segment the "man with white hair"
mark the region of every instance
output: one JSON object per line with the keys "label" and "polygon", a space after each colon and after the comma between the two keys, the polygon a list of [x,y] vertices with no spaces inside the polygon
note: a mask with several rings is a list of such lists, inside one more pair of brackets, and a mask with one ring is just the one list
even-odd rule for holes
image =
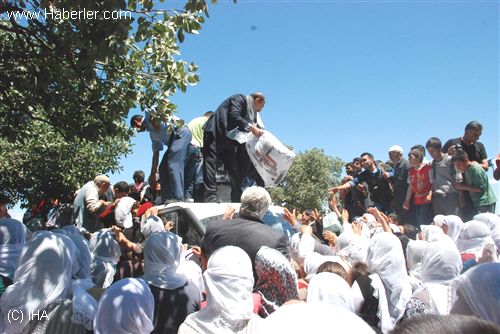
{"label": "man with white hair", "polygon": [[105,207],[111,203],[99,199],[99,196],[107,192],[110,186],[110,179],[105,175],[97,175],[94,179],[83,186],[78,192],[73,204],[74,208],[73,215],[75,222],[79,227],[83,227],[92,233],[99,229],[98,222],[98,214],[103,211]]}
{"label": "man with white hair", "polygon": [[273,248],[288,256],[288,240],[286,236],[278,231],[264,224],[262,220],[271,202],[270,194],[262,187],[253,186],[248,188],[242,193],[239,217],[227,220],[222,219],[211,221],[208,225],[203,239],[201,243],[202,254],[207,258],[216,250],[225,246],[236,246],[242,248],[250,257],[254,261],[256,254],[262,246]]}
{"label": "man with white hair", "polygon": [[389,178],[392,182],[394,189],[394,197],[391,203],[391,206],[395,213],[401,216],[405,216],[407,215],[403,208],[403,203],[404,203],[408,186],[407,180],[408,178],[408,172],[410,167],[408,161],[403,158],[403,150],[401,146],[397,145],[392,145],[388,151],[389,159],[387,163],[392,169],[391,173],[384,173],[386,178]]}

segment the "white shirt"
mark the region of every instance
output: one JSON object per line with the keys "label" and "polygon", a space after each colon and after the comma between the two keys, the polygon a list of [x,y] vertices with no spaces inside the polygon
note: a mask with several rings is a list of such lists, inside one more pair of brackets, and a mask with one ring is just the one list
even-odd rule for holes
{"label": "white shirt", "polygon": [[115,217],[116,223],[119,227],[126,228],[131,228],[133,225],[132,219],[132,215],[131,211],[136,201],[130,197],[122,197],[116,206],[115,211]]}

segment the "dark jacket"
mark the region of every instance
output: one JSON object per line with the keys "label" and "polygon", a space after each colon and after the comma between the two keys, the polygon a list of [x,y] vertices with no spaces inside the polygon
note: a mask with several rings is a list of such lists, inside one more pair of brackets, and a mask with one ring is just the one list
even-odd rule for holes
{"label": "dark jacket", "polygon": [[227,136],[228,132],[236,128],[244,132],[249,123],[255,123],[257,119],[250,119],[248,112],[248,108],[246,96],[242,94],[236,94],[223,101],[212,116],[208,119],[203,128],[205,132],[211,132],[219,146],[231,140]]}
{"label": "dark jacket", "polygon": [[210,222],[207,227],[201,246],[204,252],[209,255],[219,248],[230,245],[239,247],[245,251],[249,256],[253,263],[257,253],[262,246],[266,246],[278,250],[288,258],[288,240],[286,236],[261,222],[261,221],[250,218],[239,218],[226,220],[221,219]]}

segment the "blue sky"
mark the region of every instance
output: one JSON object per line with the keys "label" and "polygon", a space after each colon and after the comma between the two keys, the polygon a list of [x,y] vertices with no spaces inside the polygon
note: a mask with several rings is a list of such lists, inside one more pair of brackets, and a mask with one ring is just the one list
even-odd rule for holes
{"label": "blue sky", "polygon": [[[188,35],[181,47],[182,59],[199,64],[200,83],[177,95],[172,99],[178,106],[178,116],[188,121],[208,110],[214,110],[230,94],[262,91],[267,97],[266,105],[261,115],[267,128],[283,142],[301,151],[315,147],[323,148],[327,154],[349,160],[365,151],[372,152],[377,159],[386,160],[388,148],[394,144],[402,145],[406,154],[412,145],[425,142],[432,135],[444,140],[462,135],[465,124],[471,120],[479,120],[484,126],[482,140],[490,158],[500,152],[499,83],[499,1],[249,1],[241,0],[236,5],[226,0],[210,7],[210,15],[198,36]],[[111,176],[113,181],[130,180],[135,169],[144,169],[148,174],[151,161],[151,150],[148,134],[139,134],[132,140],[134,153],[122,159],[123,172]]]}
{"label": "blue sky", "polygon": [[[465,124],[471,120],[479,120],[485,127],[481,139],[491,156],[500,151],[499,128],[499,2],[341,2],[243,1],[236,3],[220,2],[211,8],[211,15],[198,36],[189,36],[181,47],[183,59],[197,63],[200,67],[201,83],[172,98],[179,108],[178,115],[188,121],[207,110],[214,110],[222,100],[234,93],[264,92],[268,99],[262,116],[267,128],[285,143],[300,151],[314,147],[324,148],[327,153],[346,160],[366,150],[373,152],[377,158],[385,159],[387,147],[398,143],[406,150],[414,144],[423,143],[431,136],[437,136],[444,140],[462,135]],[[126,175],[130,174],[130,165],[142,166],[150,153],[147,135],[140,135],[134,141],[136,153],[123,160]]]}
{"label": "blue sky", "polygon": [[[263,91],[268,98],[262,116],[267,128],[285,143],[300,151],[314,147],[323,148],[328,154],[348,160],[364,151],[370,151],[379,159],[387,159],[387,148],[397,143],[407,151],[413,144],[424,143],[430,136],[437,136],[444,140],[462,135],[465,124],[471,120],[479,120],[485,127],[481,139],[491,157],[500,151],[499,128],[499,2],[385,2],[243,1],[236,3],[220,2],[211,8],[211,15],[198,36],[189,35],[181,46],[182,58],[199,64],[201,83],[172,98],[178,105],[178,115],[187,121],[209,110],[213,110],[230,94]],[[128,177],[137,168],[150,169],[149,136],[140,133],[133,141],[135,153],[122,160],[125,170],[121,174]]]}

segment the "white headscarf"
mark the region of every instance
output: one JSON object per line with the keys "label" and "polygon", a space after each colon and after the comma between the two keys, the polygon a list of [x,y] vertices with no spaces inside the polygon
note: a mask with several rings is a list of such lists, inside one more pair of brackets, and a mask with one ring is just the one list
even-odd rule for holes
{"label": "white headscarf", "polygon": [[[357,224],[361,224],[361,236],[369,239],[373,234],[381,232],[382,228],[377,225],[376,218],[372,214],[366,213],[360,217],[356,217],[353,222],[353,224]],[[347,223],[343,224],[344,229],[344,233],[353,232],[352,224]]]}
{"label": "white headscarf", "polygon": [[421,233],[423,237],[423,240],[426,241],[430,242],[439,241],[447,239],[451,240],[451,238],[447,235],[444,232],[441,228],[434,225],[422,225],[420,226],[421,230]]}
{"label": "white headscarf", "polygon": [[14,219],[4,218],[0,220],[0,275],[7,277],[12,280],[14,276],[14,273],[17,267],[17,261],[26,240],[26,234],[24,225],[20,222]]}
{"label": "white headscarf", "polygon": [[433,224],[441,228],[445,225],[448,227],[447,234],[455,243],[458,238],[460,234],[464,224],[461,218],[455,215],[446,215],[448,216],[440,215],[436,215],[433,220]]}
{"label": "white headscarf", "polygon": [[422,263],[422,286],[414,293],[417,294],[421,291],[427,290],[431,303],[430,307],[433,313],[444,315],[449,314],[453,302],[450,284],[460,273],[462,269],[462,263],[459,251],[454,243],[450,241],[431,242],[424,253]]}
{"label": "white headscarf", "polygon": [[379,327],[383,333],[389,332],[394,326],[394,322],[391,317],[389,309],[386,290],[382,281],[378,274],[370,274],[369,277],[371,281],[371,286],[374,290],[374,297],[376,297],[378,301],[377,313],[377,317],[379,320]]}
{"label": "white headscarf", "polygon": [[311,280],[308,287],[307,296],[307,303],[313,303],[317,302],[335,305],[344,308],[349,311],[354,312],[353,298],[353,294],[351,289],[347,282],[337,274],[328,272],[323,272],[315,275]]}
{"label": "white headscarf", "polygon": [[83,237],[86,231],[84,228],[78,227],[75,225],[67,225],[62,227],[61,226],[61,230],[67,231],[69,235],[78,235]]}
{"label": "white headscarf", "polygon": [[144,244],[144,274],[143,279],[148,283],[159,288],[172,290],[184,286],[187,281],[186,276],[178,272],[178,268],[181,261],[182,251],[182,245],[179,237],[173,233],[166,231],[151,234],[146,240]]}
{"label": "white headscarf", "polygon": [[200,295],[200,300],[202,300],[202,291],[204,291],[204,287],[203,274],[201,268],[197,263],[187,258],[193,256],[191,250],[188,251],[183,253],[181,261],[177,269],[177,273],[185,276],[188,279],[186,280],[191,282],[198,287]]}
{"label": "white headscarf", "polygon": [[457,297],[456,292],[460,291],[461,296],[464,298],[474,315],[482,319],[493,322],[498,326],[500,326],[500,276],[500,263],[486,263],[479,264],[470,269],[466,272],[458,277],[453,283],[454,297]]}
{"label": "white headscarf", "polygon": [[348,273],[350,270],[350,265],[339,256],[327,256],[319,254],[320,253],[313,252],[305,258],[303,267],[306,274],[306,280],[309,281],[316,273],[318,269],[323,263],[328,262],[334,262],[339,263]]}
{"label": "white headscarf", "polygon": [[141,233],[145,236],[143,237],[148,238],[152,233],[165,231],[164,225],[162,220],[159,217],[151,215],[147,218],[142,217],[141,221],[141,225],[140,223]]}
{"label": "white headscarf", "polygon": [[[27,315],[31,312],[41,311],[54,302],[66,299],[71,283],[72,277],[78,269],[75,259],[77,251],[76,247],[70,239],[66,236],[45,231],[41,231],[35,234],[30,242],[25,245],[19,258],[19,264],[14,276],[14,283],[8,287],[1,297],[0,301],[2,314],[2,321],[0,332],[13,334],[25,332],[30,319]],[[24,316],[21,322],[11,321],[7,313],[14,309],[22,311]]]}
{"label": "white headscarf", "polygon": [[486,224],[490,228],[491,234],[492,239],[493,239],[496,246],[497,250],[500,250],[500,216],[497,215],[492,213],[482,213],[475,216],[474,215],[474,220],[480,221]]}
{"label": "white headscarf", "polygon": [[73,241],[78,250],[78,256],[76,260],[78,264],[79,268],[76,274],[75,273],[75,278],[80,279],[90,278],[91,277],[90,273],[90,269],[92,258],[89,247],[88,242],[84,238],[79,235],[70,234],[68,237]]}
{"label": "white headscarf", "polygon": [[73,280],[71,285],[72,303],[72,310],[71,321],[76,324],[80,324],[84,326],[87,330],[93,330],[93,322],[97,308],[98,303],[94,297],[90,295],[87,291],[88,290],[95,286],[92,281],[90,277],[83,279],[79,279]]}
{"label": "white headscarf", "polygon": [[[74,242],[74,243],[78,250],[78,254],[76,260],[79,268],[75,275],[76,279],[72,283],[71,287],[72,301],[72,306],[73,312],[71,317],[71,321],[76,324],[82,324],[87,330],[92,330],[93,321],[97,307],[97,300],[86,291],[95,286],[91,278],[90,268],[92,259],[88,243],[79,233],[74,233],[67,236]],[[80,232],[78,230],[70,229],[68,230],[71,231]]]}
{"label": "white headscarf", "polygon": [[368,253],[367,262],[368,268],[371,273],[375,273],[379,275],[384,285],[387,297],[389,311],[392,319],[393,323],[401,316],[405,309],[406,304],[411,297],[412,293],[407,274],[405,261],[401,243],[397,237],[391,233],[386,232],[382,232],[374,235],[370,242]]}
{"label": "white headscarf", "polygon": [[326,332],[327,325],[321,320],[325,320],[332,328],[330,331],[337,333],[362,334],[369,334],[375,332],[362,319],[353,313],[341,307],[326,304],[314,303],[298,303],[296,304],[286,305],[282,307],[263,321],[257,332],[262,334],[275,333],[300,334],[307,333],[319,333]]}
{"label": "white headscarf", "polygon": [[93,282],[99,287],[106,288],[112,284],[116,270],[116,266],[121,254],[120,248],[114,237],[113,232],[109,229],[103,229],[95,233],[94,233],[90,240],[90,250],[92,253],[92,260],[90,269]]}
{"label": "white headscarf", "polygon": [[357,235],[351,232],[344,232],[339,235],[336,241],[335,250],[336,255],[340,256],[347,259],[352,264],[356,262],[366,262],[367,255],[369,244],[369,240],[362,236]]}
{"label": "white headscarf", "polygon": [[412,287],[412,291],[415,291],[421,284],[421,278],[422,258],[425,251],[429,244],[429,242],[421,240],[410,240],[407,246],[406,252],[407,268],[408,268],[409,280]]}
{"label": "white headscarf", "polygon": [[489,244],[494,244],[491,234],[490,228],[484,223],[476,220],[472,220],[465,223],[461,233],[457,241],[457,246],[461,254],[474,254],[478,258],[482,256],[483,248]]}
{"label": "white headscarf", "polygon": [[152,332],[154,328],[153,322],[155,305],[154,298],[148,286],[142,279],[132,278],[125,278],[111,285],[101,297],[98,306],[96,316],[94,320],[94,332],[97,334],[106,334],[110,333],[117,334],[126,334],[130,333],[139,334],[148,334]]}
{"label": "white headscarf", "polygon": [[362,217],[367,225],[370,227],[372,227],[377,224],[375,223],[377,222],[375,217],[372,214],[368,213],[364,213]]}
{"label": "white headscarf", "polygon": [[307,256],[314,252],[315,242],[314,238],[309,234],[296,233],[291,237],[290,244],[290,250],[291,256],[298,264],[302,264]]}
{"label": "white headscarf", "polygon": [[185,323],[199,331],[205,333],[237,333],[245,329],[250,319],[254,318],[252,293],[254,281],[251,261],[247,254],[242,249],[232,246],[226,246],[215,251],[211,256],[208,262],[207,269],[204,274],[207,297],[207,306],[203,309],[190,315],[186,318]]}
{"label": "white headscarf", "polygon": [[[75,269],[72,278],[75,279],[86,277],[90,277],[88,275],[90,272],[89,268],[90,264],[90,255],[88,250],[88,246],[85,247],[82,243],[81,237],[76,236],[71,234],[70,231],[61,229],[54,229],[49,232],[56,234],[63,235],[69,239],[70,239],[75,249],[75,257],[73,260],[73,265]],[[37,232],[33,235],[37,235],[39,232]],[[42,230],[41,232],[47,232]],[[81,268],[82,272],[79,272]]]}
{"label": "white headscarf", "polygon": [[326,261],[321,254],[314,252],[305,257],[303,265],[303,268],[306,275],[306,280],[309,281],[316,273],[318,268]]}

